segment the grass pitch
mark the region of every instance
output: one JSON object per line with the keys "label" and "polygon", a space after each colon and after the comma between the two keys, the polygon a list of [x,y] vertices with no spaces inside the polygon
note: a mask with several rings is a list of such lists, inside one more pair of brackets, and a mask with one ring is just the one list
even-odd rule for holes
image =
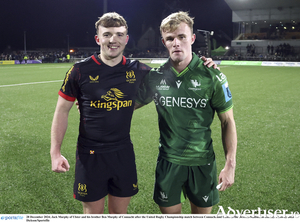
{"label": "grass pitch", "polygon": [[[220,202],[213,208],[213,213],[217,213],[221,205],[227,213],[228,207],[235,210],[257,210],[258,208],[267,210],[286,209],[290,213],[300,210],[300,190],[299,186],[300,162],[299,146],[300,136],[300,101],[299,81],[300,77],[299,68],[277,67],[221,66],[221,71],[227,76],[233,97],[235,121],[237,126],[238,140],[237,162],[235,184],[224,192],[220,192]],[[51,171],[51,164],[49,152],[50,146],[50,130],[59,90],[66,72],[72,64],[38,64],[34,65],[6,65],[0,66],[0,93],[1,97],[0,136],[0,214],[82,214],[82,207],[80,202],[73,199],[72,195],[74,176],[76,138],[78,134],[78,128],[79,116],[75,107],[70,111],[69,126],[62,147],[62,153],[68,160],[71,166],[70,171],[64,174],[58,174]],[[160,211],[152,199],[155,166],[158,150],[158,139],[157,116],[154,104],[152,103],[134,113],[131,130],[132,139],[135,149],[140,192],[133,197],[128,210],[128,214],[159,214]],[[212,128],[218,171],[223,168],[225,161],[222,147],[219,121],[216,116]],[[188,200],[183,205],[183,213],[190,213]]]}

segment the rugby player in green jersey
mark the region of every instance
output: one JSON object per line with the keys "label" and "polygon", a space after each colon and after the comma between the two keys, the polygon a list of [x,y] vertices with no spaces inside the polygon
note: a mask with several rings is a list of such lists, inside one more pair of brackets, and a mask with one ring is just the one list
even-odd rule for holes
{"label": "rugby player in green jersey", "polygon": [[[218,70],[205,67],[202,62],[192,51],[192,45],[196,39],[193,33],[193,19],[185,12],[178,12],[170,15],[162,21],[160,28],[163,43],[169,52],[169,58],[167,62],[158,68],[152,69],[143,81],[143,85],[137,98],[135,108],[139,108],[149,103],[154,99],[158,115],[160,138],[159,152],[156,170],[156,179],[153,199],[159,206],[162,213],[176,214],[181,212],[181,204],[187,197],[190,201],[191,213],[198,213],[207,214],[211,213],[212,207],[219,202],[218,184],[222,184],[220,191],[224,191],[234,183],[236,161],[237,139],[236,128],[233,113],[233,103],[226,76]],[[210,127],[213,120],[216,111],[221,123],[222,139],[226,162],[217,180],[217,172]]]}

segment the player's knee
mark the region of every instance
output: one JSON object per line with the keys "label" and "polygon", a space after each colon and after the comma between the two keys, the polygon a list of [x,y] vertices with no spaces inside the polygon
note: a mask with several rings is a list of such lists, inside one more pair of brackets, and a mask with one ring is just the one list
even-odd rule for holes
{"label": "player's knee", "polygon": [[104,212],[104,202],[100,201],[96,201],[94,202],[82,202],[83,208],[83,213],[86,214],[103,214]]}
{"label": "player's knee", "polygon": [[181,214],[181,204],[179,204],[174,206],[168,207],[161,207],[160,205],[160,209],[161,213],[166,214]]}

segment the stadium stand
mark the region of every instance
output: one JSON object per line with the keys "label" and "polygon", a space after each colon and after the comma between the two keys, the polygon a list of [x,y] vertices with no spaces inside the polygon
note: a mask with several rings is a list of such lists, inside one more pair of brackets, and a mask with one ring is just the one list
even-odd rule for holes
{"label": "stadium stand", "polygon": [[234,25],[233,32],[234,39],[231,43],[231,48],[225,56],[231,58],[246,60],[284,60],[299,61],[300,49],[300,1],[288,0],[254,0],[250,1],[232,0],[224,0],[232,10],[232,21]]}

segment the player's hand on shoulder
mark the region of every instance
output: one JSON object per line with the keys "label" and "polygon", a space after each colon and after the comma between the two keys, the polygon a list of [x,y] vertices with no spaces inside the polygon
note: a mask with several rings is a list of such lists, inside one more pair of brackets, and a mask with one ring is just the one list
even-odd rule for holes
{"label": "player's hand on shoulder", "polygon": [[201,59],[205,62],[202,64],[210,68],[210,67],[214,67],[212,68],[220,70],[220,68],[216,65],[218,64],[214,64],[216,63],[211,59],[213,58],[207,58],[204,56],[201,57]]}

